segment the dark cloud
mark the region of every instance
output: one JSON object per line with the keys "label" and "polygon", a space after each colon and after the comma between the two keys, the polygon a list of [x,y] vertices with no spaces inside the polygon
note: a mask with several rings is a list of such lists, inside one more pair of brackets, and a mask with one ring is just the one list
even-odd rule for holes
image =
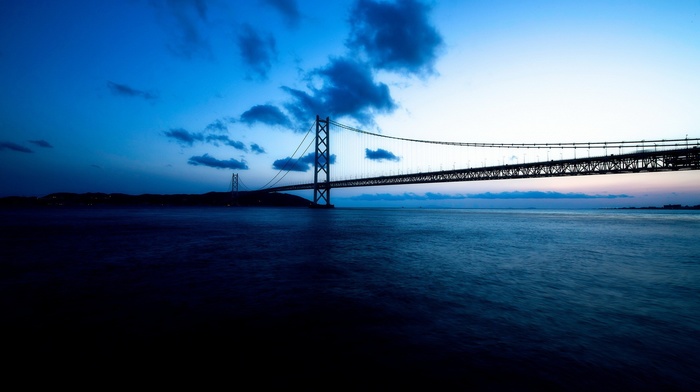
{"label": "dark cloud", "polygon": [[[304,156],[299,160],[313,166],[315,162],[315,152],[311,152]],[[330,158],[330,164],[335,164],[336,160],[336,155],[331,153]]]}
{"label": "dark cloud", "polygon": [[205,137],[206,142],[211,143],[218,146],[220,142],[222,143],[226,143],[230,140],[228,136],[224,135],[216,135],[210,134]]}
{"label": "dark cloud", "polygon": [[295,0],[262,0],[263,3],[271,6],[281,13],[285,20],[288,26],[294,28],[298,26],[300,21],[300,13],[297,4]]}
{"label": "dark cloud", "polygon": [[308,163],[304,163],[299,161],[296,161],[291,158],[284,158],[286,159],[281,159],[273,161],[273,168],[277,170],[292,171],[302,172],[306,172],[310,170],[310,167]]}
{"label": "dark cloud", "polygon": [[232,140],[228,140],[226,143],[226,145],[233,147],[236,149],[241,150],[246,152],[248,151],[244,143],[239,141]]}
{"label": "dark cloud", "polygon": [[8,142],[0,142],[0,151],[5,149],[18,152],[29,153],[33,153],[33,151],[32,150],[28,148],[14,143]]}
{"label": "dark cloud", "polygon": [[164,133],[166,137],[176,140],[179,143],[185,145],[192,146],[195,141],[204,141],[204,135],[200,133],[192,133],[186,130],[181,128],[172,129]]}
{"label": "dark cloud", "polygon": [[[417,0],[380,1],[374,0],[357,0],[350,12],[350,33],[346,41],[350,54],[344,57],[331,58],[328,64],[305,74],[303,79],[307,81],[307,89],[285,86],[281,87],[292,99],[283,105],[294,121],[294,128],[304,132],[303,126],[318,115],[339,118],[345,117],[353,119],[363,125],[373,125],[375,116],[379,114],[390,114],[398,108],[386,84],[376,81],[375,72],[381,70],[423,76],[434,73],[434,64],[444,44],[441,36],[428,19],[433,7]],[[293,15],[291,6],[296,6],[293,2],[270,0],[263,0],[268,4]],[[256,44],[256,48],[265,46]],[[250,42],[256,41],[251,37]]]}
{"label": "dark cloud", "polygon": [[249,25],[244,25],[238,36],[237,42],[239,47],[241,57],[246,66],[260,79],[266,79],[273,62],[277,58],[276,44],[274,39],[271,35],[263,36],[256,31]]}
{"label": "dark cloud", "polygon": [[240,116],[240,121],[250,125],[259,122],[269,125],[278,125],[284,127],[292,127],[291,122],[287,116],[277,107],[273,105],[255,105]]}
{"label": "dark cloud", "polygon": [[[184,146],[193,146],[195,142],[202,142],[209,143],[216,146],[223,144],[245,152],[249,151],[243,142],[230,139],[229,136],[218,133],[200,133],[190,132],[181,128],[176,128],[164,132],[164,135],[169,138],[174,140]],[[217,132],[226,132],[226,125],[220,120],[218,120],[205,128],[208,130],[214,130]]]}
{"label": "dark cloud", "polygon": [[[315,152],[312,152],[296,160],[290,157],[284,159],[280,159],[273,162],[273,168],[278,170],[293,171],[306,172],[310,170],[314,165],[315,161]],[[331,154],[330,159],[330,164],[334,164],[336,160],[336,155]]]}
{"label": "dark cloud", "polygon": [[246,151],[247,153],[247,148],[243,142],[231,140],[228,136],[224,135],[214,135],[210,134],[205,137],[206,142],[211,143],[218,146],[218,143],[222,143],[229,146],[233,147],[239,150]]}
{"label": "dark cloud", "polygon": [[391,97],[388,86],[382,83],[375,82],[371,69],[365,64],[346,58],[334,58],[326,67],[315,70],[310,74],[308,78],[320,77],[324,84],[318,89],[311,87],[311,94],[287,87],[283,87],[295,101],[286,107],[291,112],[297,121],[303,123],[313,118],[318,114],[323,116],[344,117],[350,117],[364,124],[372,123],[373,114],[393,112],[397,106]]}
{"label": "dark cloud", "polygon": [[507,192],[493,193],[489,192],[477,194],[450,194],[432,193],[428,192],[423,195],[419,195],[415,193],[409,192],[401,194],[364,194],[352,197],[350,198],[354,200],[373,201],[377,200],[392,201],[415,200],[450,200],[473,199],[603,199],[626,198],[632,198],[633,196],[623,194],[619,195],[592,195],[580,193],[568,193],[533,191],[525,191],[527,192],[516,191],[512,192]]}
{"label": "dark cloud", "polygon": [[[308,122],[316,117],[316,115],[330,115],[323,106],[323,100],[317,92],[313,96],[303,91],[283,86],[282,89],[290,95],[293,101],[285,105],[285,107],[299,125]],[[294,129],[301,132],[306,131],[298,126]]]}
{"label": "dark cloud", "polygon": [[351,31],[350,36],[346,43],[350,49],[365,53],[373,67],[390,71],[412,74],[426,74],[433,73],[433,66],[443,43],[442,37],[429,21],[431,7],[416,0],[403,0],[392,2],[369,0],[358,0],[353,8],[349,19]]}
{"label": "dark cloud", "polygon": [[256,154],[262,154],[266,153],[264,149],[257,144],[253,143],[250,146],[252,152]]}
{"label": "dark cloud", "polygon": [[220,132],[224,133],[228,131],[228,127],[224,121],[220,119],[217,120],[209,124],[205,129],[207,131],[216,132]]}
{"label": "dark cloud", "polygon": [[30,140],[29,142],[37,146],[45,148],[53,148],[53,146],[48,142],[44,140]]}
{"label": "dark cloud", "polygon": [[157,99],[157,95],[153,93],[142,90],[135,89],[127,85],[115,83],[110,81],[108,81],[107,85],[111,92],[116,95],[130,97],[135,97],[142,98],[148,100],[153,100]]}
{"label": "dark cloud", "polygon": [[199,166],[199,165],[211,167],[219,169],[228,169],[247,170],[248,167],[245,161],[239,161],[232,158],[228,160],[219,160],[207,154],[200,156],[192,156],[188,161],[189,165]]}
{"label": "dark cloud", "polygon": [[367,159],[381,161],[385,160],[392,161],[396,161],[396,162],[400,161],[400,157],[397,156],[389,151],[383,149],[371,150],[367,148],[365,150],[365,156]]}
{"label": "dark cloud", "polygon": [[171,37],[167,47],[175,56],[186,59],[191,59],[195,57],[203,57],[209,59],[213,57],[208,39],[203,36],[201,32],[202,28],[207,22],[208,7],[206,0],[152,0],[151,3],[157,9],[162,12],[168,33]]}

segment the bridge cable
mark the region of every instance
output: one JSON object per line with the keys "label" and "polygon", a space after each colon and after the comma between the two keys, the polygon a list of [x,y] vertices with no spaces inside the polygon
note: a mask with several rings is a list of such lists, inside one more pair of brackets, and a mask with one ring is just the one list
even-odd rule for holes
{"label": "bridge cable", "polygon": [[243,183],[243,182],[240,178],[240,176],[238,181],[240,186],[242,186],[246,190],[251,191],[252,189]]}
{"label": "bridge cable", "polygon": [[[293,166],[291,167],[296,167],[297,164],[302,157],[304,157],[306,153],[309,149],[314,143],[314,140],[311,140],[300,156],[295,160]],[[292,171],[293,170],[289,169],[279,179],[270,186],[271,187],[277,185],[280,181],[284,179],[284,177]]]}
{"label": "bridge cable", "polygon": [[330,120],[330,123],[338,127],[358,133],[389,139],[420,143],[446,145],[470,147],[514,148],[575,148],[585,147],[589,148],[640,147],[644,148],[659,147],[688,146],[689,141],[700,145],[700,138],[669,139],[630,141],[606,142],[576,142],[554,143],[487,143],[436,141],[404,138],[374,133],[362,130]]}
{"label": "bridge cable", "polygon": [[[285,162],[282,168],[280,168],[273,178],[268,181],[264,186],[260,187],[260,189],[264,189],[268,187],[275,179],[278,176],[284,171],[292,160],[292,159],[296,154],[307,138],[310,134],[315,124],[315,120],[309,128],[309,129],[302,140],[297,147],[292,155]],[[299,160],[303,155],[309,149],[310,143],[304,151],[301,156],[296,159],[291,167],[295,167]],[[272,186],[276,185],[280,181],[288,174],[290,170],[288,169],[283,176],[276,181]]]}

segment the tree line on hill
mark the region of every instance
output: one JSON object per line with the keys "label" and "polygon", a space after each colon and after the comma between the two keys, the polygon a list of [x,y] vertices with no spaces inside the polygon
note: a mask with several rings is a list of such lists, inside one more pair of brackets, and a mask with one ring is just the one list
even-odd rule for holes
{"label": "tree line on hill", "polygon": [[0,206],[139,206],[274,206],[297,207],[307,207],[312,203],[308,200],[294,195],[279,193],[251,192],[239,192],[235,194],[228,192],[210,192],[202,194],[153,194],[131,195],[119,193],[54,193],[41,197],[10,196],[0,198]]}

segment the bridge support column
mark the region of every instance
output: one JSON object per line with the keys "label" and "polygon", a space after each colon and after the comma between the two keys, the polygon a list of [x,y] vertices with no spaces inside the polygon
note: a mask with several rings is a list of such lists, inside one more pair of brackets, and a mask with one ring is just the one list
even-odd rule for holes
{"label": "bridge support column", "polygon": [[315,157],[314,166],[314,197],[312,207],[317,208],[332,208],[333,206],[330,202],[330,164],[329,141],[329,120],[328,116],[324,121],[317,114],[316,123]]}

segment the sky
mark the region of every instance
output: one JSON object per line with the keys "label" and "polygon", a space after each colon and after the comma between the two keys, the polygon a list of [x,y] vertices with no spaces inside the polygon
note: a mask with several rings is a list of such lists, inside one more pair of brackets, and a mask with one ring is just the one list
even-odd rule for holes
{"label": "sky", "polygon": [[[467,142],[534,143],[700,138],[700,1],[527,1],[244,0],[128,0],[80,1],[0,0],[0,196],[43,196],[54,192],[152,194],[224,192],[230,190],[231,175],[238,173],[241,190],[262,188],[279,176],[279,169],[296,151],[317,115],[370,132],[405,138]],[[330,194],[335,206],[495,208],[587,208],[700,204],[700,171],[615,175],[335,189]],[[395,145],[375,144],[351,160],[345,150],[332,150],[331,174],[352,175],[352,170],[370,161],[377,170],[406,172],[431,166]],[[459,158],[469,167],[521,162],[572,153],[556,151],[492,151],[464,151]],[[304,161],[279,184],[314,181],[311,166]],[[351,144],[341,130],[331,129],[331,139]],[[311,191],[295,193],[312,200]]]}

